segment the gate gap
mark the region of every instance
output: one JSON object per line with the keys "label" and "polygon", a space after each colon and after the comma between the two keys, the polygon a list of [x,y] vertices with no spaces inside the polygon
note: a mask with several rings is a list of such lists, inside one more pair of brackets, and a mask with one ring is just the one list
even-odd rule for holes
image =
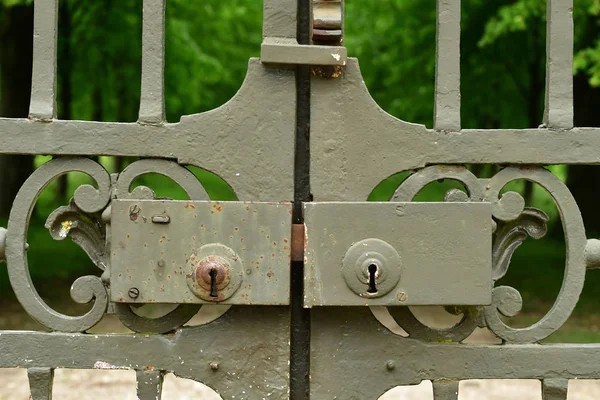
{"label": "gate gap", "polygon": [[[94,399],[117,400],[133,400],[137,399],[136,388],[136,374],[134,370],[120,369],[76,369],[56,368],[54,374],[54,378],[52,390],[52,398],[67,400],[90,400]],[[100,354],[98,364],[102,363]]]}
{"label": "gate gap", "polygon": [[425,380],[416,385],[397,386],[389,390],[379,397],[378,396],[378,400],[396,400],[400,399],[411,400],[433,400],[433,389],[432,382],[428,380]]}
{"label": "gate gap", "polygon": [[[218,393],[208,386],[200,382],[179,377],[172,373],[165,374],[162,393],[162,400],[196,399],[209,400],[224,400]],[[250,386],[246,392],[247,393],[239,393],[239,398],[245,398],[246,395],[251,395],[252,391]]]}
{"label": "gate gap", "polygon": [[57,85],[58,119],[74,120],[133,122],[137,121],[140,102],[141,74],[142,1],[96,2],[82,2],[74,0],[60,0],[59,5],[58,30]]}
{"label": "gate gap", "polygon": [[505,400],[542,400],[541,393],[541,382],[538,380],[512,379],[483,379],[479,380],[462,380],[459,384],[459,393],[458,400],[500,399]]}
{"label": "gate gap", "polygon": [[542,123],[545,97],[546,13],[545,1],[531,2],[525,7],[522,2],[496,2],[462,1],[461,33],[461,57],[462,127],[468,129],[536,128]]}
{"label": "gate gap", "polygon": [[262,1],[234,0],[210,3],[178,1],[168,0],[166,10],[166,21],[165,88],[166,110],[167,120],[175,122],[180,120],[181,116],[193,114],[214,109],[230,100],[241,86],[248,68],[248,58],[259,56],[262,39]]}
{"label": "gate gap", "polygon": [[29,398],[29,383],[26,368],[0,368],[0,399],[7,400],[21,400]]}
{"label": "gate gap", "polygon": [[403,120],[432,127],[433,123],[436,34],[436,0],[423,0],[416,2],[409,2],[390,0],[379,0],[364,8],[364,1],[354,0],[345,0],[345,19],[344,42],[350,57],[358,57],[362,75],[371,95],[381,108],[392,115]]}

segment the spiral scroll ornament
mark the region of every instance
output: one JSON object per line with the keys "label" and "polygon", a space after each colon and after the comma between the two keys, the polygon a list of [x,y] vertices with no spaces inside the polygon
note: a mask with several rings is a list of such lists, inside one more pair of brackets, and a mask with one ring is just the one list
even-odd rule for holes
{"label": "spiral scroll ornament", "polygon": [[463,184],[467,192],[452,188],[446,195],[445,201],[485,201],[491,203],[495,229],[493,238],[492,261],[492,277],[494,283],[504,276],[508,270],[513,253],[528,237],[538,239],[546,235],[548,218],[544,212],[533,208],[526,208],[524,199],[516,192],[501,192],[508,183],[517,180],[525,180],[538,184],[551,195],[559,211],[564,230],[567,247],[567,257],[562,288],[551,310],[538,322],[526,328],[513,328],[505,324],[500,316],[511,317],[517,315],[523,306],[520,293],[512,287],[500,286],[493,289],[491,305],[484,307],[456,308],[454,313],[463,313],[463,318],[455,326],[445,329],[436,329],[421,323],[407,307],[393,307],[388,309],[399,325],[405,329],[411,337],[427,341],[445,341],[460,342],[470,335],[476,327],[487,327],[505,343],[530,343],[537,342],[547,337],[563,325],[575,307],[583,286],[586,267],[584,256],[586,241],[583,223],[577,204],[563,182],[550,172],[540,167],[507,167],[489,179],[479,179],[462,166],[432,166],[416,172],[404,181],[394,194],[393,201],[411,201],[428,184],[441,179],[455,180]]}
{"label": "spiral scroll ornament", "polygon": [[[0,262],[6,256],[10,281],[18,300],[33,318],[52,330],[67,332],[83,332],[96,325],[108,310],[110,273],[110,199],[154,199],[157,195],[149,188],[142,185],[130,190],[135,179],[144,174],[157,173],[168,177],[184,189],[191,200],[209,200],[206,192],[195,176],[187,169],[174,162],[165,160],[142,160],[132,163],[121,174],[112,177],[99,163],[86,158],[58,158],[45,163],[30,176],[18,193],[10,216],[7,230],[0,230]],[[97,186],[85,185],[78,187],[68,205],[57,208],[48,217],[45,226],[55,240],[63,240],[68,237],[82,248],[98,268],[103,271],[101,277],[91,275],[78,278],[71,287],[71,297],[78,303],[94,302],[91,310],[80,316],[70,316],[58,312],[45,303],[34,286],[29,272],[26,237],[31,215],[37,200],[44,189],[54,180],[60,176],[73,171],[86,173],[94,180]],[[129,304],[116,303],[112,308],[124,325],[135,332],[165,333],[182,326],[198,312],[200,305],[180,305],[167,314],[157,318],[148,318],[138,315]]]}

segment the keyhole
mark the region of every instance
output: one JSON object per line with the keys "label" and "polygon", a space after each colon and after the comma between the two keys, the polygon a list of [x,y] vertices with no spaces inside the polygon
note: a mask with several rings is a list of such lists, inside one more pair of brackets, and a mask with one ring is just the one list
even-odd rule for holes
{"label": "keyhole", "polygon": [[211,279],[211,285],[210,296],[213,297],[218,297],[218,292],[216,279],[218,273],[216,269],[212,269],[209,271],[209,275]]}
{"label": "keyhole", "polygon": [[378,269],[378,266],[375,264],[371,264],[368,266],[369,276],[369,287],[367,291],[369,293],[375,293],[377,292],[376,281],[376,277]]}

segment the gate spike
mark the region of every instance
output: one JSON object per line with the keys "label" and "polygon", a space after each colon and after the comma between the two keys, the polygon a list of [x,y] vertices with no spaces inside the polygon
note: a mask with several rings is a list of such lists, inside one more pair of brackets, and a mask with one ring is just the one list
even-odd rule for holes
{"label": "gate spike", "polygon": [[29,368],[27,371],[30,389],[30,400],[52,400],[52,388],[54,373],[54,369],[48,368]]}
{"label": "gate spike", "polygon": [[562,379],[558,378],[556,379],[547,379],[542,381],[542,400],[567,400],[568,383],[568,379]]}
{"label": "gate spike", "polygon": [[433,387],[434,400],[458,400],[459,381],[432,381]]}
{"label": "gate spike", "polygon": [[139,400],[161,400],[162,392],[162,387],[165,375],[164,371],[152,370],[143,370],[141,371],[136,371],[137,383],[137,396]]}

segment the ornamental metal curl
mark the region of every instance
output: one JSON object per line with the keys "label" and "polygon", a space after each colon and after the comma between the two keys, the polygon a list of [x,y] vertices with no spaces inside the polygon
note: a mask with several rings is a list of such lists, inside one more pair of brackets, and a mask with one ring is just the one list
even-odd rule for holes
{"label": "ornamental metal curl", "polygon": [[[139,186],[131,190],[131,186],[137,177],[150,173],[156,173],[168,177],[181,187],[191,200],[209,200],[208,196],[204,188],[193,173],[175,162],[158,159],[143,159],[130,164],[117,178],[114,191],[116,198],[133,199],[155,199],[156,195],[153,190],[145,186]],[[124,325],[135,332],[154,333],[160,334],[169,332],[182,326],[192,318],[200,309],[201,305],[179,305],[165,315],[155,318],[149,318],[138,315],[130,304],[116,303],[114,312]]]}
{"label": "ornamental metal curl", "polygon": [[[17,298],[26,311],[40,323],[55,331],[82,332],[92,327],[103,317],[108,305],[108,296],[106,288],[98,276],[85,276],[76,280],[71,289],[71,296],[75,302],[87,303],[95,299],[93,306],[87,313],[81,316],[69,316],[58,312],[47,305],[38,293],[31,279],[27,258],[27,231],[34,206],[39,196],[47,185],[60,176],[72,171],[87,173],[98,185],[97,189],[90,185],[81,185],[75,192],[72,202],[82,212],[92,214],[101,212],[110,201],[110,175],[100,164],[85,158],[58,158],[45,163],[30,176],[17,194],[10,214],[6,242],[6,255],[10,281]],[[52,220],[60,220],[58,214],[65,215],[62,211],[50,218],[52,231]],[[81,228],[80,222],[77,222],[76,227]],[[69,230],[75,226],[70,225]]]}
{"label": "ornamental metal curl", "polygon": [[[426,186],[441,179],[450,179],[455,180],[463,184],[468,193],[455,189],[450,190],[446,196],[446,201],[455,201],[459,199],[469,201],[482,201],[484,193],[484,184],[474,174],[464,167],[460,166],[430,166],[419,171],[408,177],[396,190],[391,201],[404,202],[413,201],[417,194]],[[434,328],[420,322],[408,307],[388,307],[390,314],[396,321],[411,337],[426,341],[436,342],[441,341],[460,342],[467,338],[477,327],[482,325],[482,320],[479,308],[474,308],[468,312],[463,312],[463,317],[457,324],[448,328]]]}
{"label": "ornamental metal curl", "polygon": [[[553,199],[559,212],[565,236],[566,248],[566,259],[565,272],[562,285],[556,301],[548,313],[538,322],[526,328],[513,328],[506,325],[499,315],[514,316],[521,308],[522,300],[516,289],[503,286],[494,289],[492,305],[484,308],[486,324],[491,331],[505,342],[516,343],[528,343],[537,342],[547,337],[563,325],[571,314],[578,300],[584,284],[586,265],[584,258],[585,247],[587,242],[583,222],[576,201],[564,183],[550,172],[542,168],[508,167],[501,171],[488,181],[485,200],[496,204],[500,192],[509,182],[522,179],[537,183],[547,191]],[[507,217],[506,208],[499,209],[493,213],[496,218]]]}
{"label": "ornamental metal curl", "polygon": [[428,184],[440,179],[454,179],[464,184],[468,194],[456,189],[448,191],[445,201],[486,201],[492,203],[492,214],[496,224],[492,253],[492,278],[495,283],[506,274],[513,253],[527,237],[538,239],[544,236],[547,230],[548,217],[543,211],[525,207],[524,199],[516,192],[507,192],[500,195],[502,189],[511,181],[524,179],[540,185],[551,195],[559,211],[564,230],[567,247],[567,258],[563,283],[559,295],[550,311],[538,322],[529,327],[517,329],[507,326],[499,315],[510,317],[517,315],[523,305],[520,293],[512,287],[502,286],[493,289],[491,306],[482,307],[483,312],[463,312],[463,319],[453,327],[445,329],[435,329],[420,323],[407,307],[389,308],[390,313],[411,336],[426,341],[447,340],[457,342],[464,340],[477,326],[487,326],[494,334],[505,342],[516,343],[530,343],[542,340],[562,326],[574,309],[582,289],[585,276],[586,264],[584,252],[587,243],[583,223],[576,202],[567,188],[556,176],[543,168],[507,167],[490,179],[478,179],[463,166],[432,166],[417,172],[406,179],[394,193],[393,201],[412,201],[419,191]]}

